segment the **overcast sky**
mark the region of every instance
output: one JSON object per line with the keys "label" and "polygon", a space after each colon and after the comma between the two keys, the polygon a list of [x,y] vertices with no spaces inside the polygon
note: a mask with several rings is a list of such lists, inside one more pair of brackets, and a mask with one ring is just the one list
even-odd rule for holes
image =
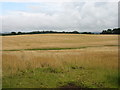
{"label": "overcast sky", "polygon": [[118,3],[116,2],[83,2],[85,1],[81,2],[46,2],[17,2],[18,0],[9,1],[9,2],[5,0],[7,2],[2,2],[2,12],[0,12],[0,20],[2,20],[2,32],[6,32],[17,31],[15,32],[22,31],[31,31],[46,30],[65,31],[71,31],[76,30],[82,32],[86,31],[93,32],[99,32],[105,29],[118,27]]}

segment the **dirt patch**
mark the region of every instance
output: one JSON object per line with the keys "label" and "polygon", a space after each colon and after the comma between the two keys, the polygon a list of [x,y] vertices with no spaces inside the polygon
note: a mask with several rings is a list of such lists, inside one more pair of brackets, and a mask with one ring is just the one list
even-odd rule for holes
{"label": "dirt patch", "polygon": [[63,85],[59,87],[62,88],[79,88],[81,90],[84,88],[88,88],[83,86],[85,85],[80,84],[82,85],[79,85],[75,82],[68,82]]}

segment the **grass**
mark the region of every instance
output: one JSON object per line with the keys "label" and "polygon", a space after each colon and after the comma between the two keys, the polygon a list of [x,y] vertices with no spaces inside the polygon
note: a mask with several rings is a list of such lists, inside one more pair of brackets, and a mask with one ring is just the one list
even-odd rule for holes
{"label": "grass", "polygon": [[56,48],[54,47],[59,48],[74,48],[90,46],[95,46],[99,45],[97,46],[104,45],[117,45],[118,43],[118,35],[85,35],[77,34],[79,35],[75,34],[42,34],[40,35],[27,35],[11,36],[6,36],[2,37],[2,45],[3,50],[7,50],[24,49],[30,49],[39,48],[37,49],[42,48]]}
{"label": "grass", "polygon": [[6,50],[1,50],[4,51],[23,51],[24,50],[24,51],[37,50],[60,50],[73,49],[80,49],[92,47],[98,47],[111,46],[109,47],[114,46],[118,46],[119,48],[120,45],[104,45],[102,46],[86,46],[82,47],[70,48],[38,48],[28,49],[18,49]]}
{"label": "grass", "polygon": [[3,88],[57,88],[110,88],[117,88],[118,86],[118,78],[119,80],[118,71],[118,48],[117,35],[77,35],[71,34],[73,35],[55,34],[48,34],[44,35],[34,35],[4,36],[3,39],[2,65],[3,73]]}
{"label": "grass", "polygon": [[[60,70],[58,72],[58,68],[57,70],[52,68],[39,68],[31,70],[33,69],[31,69],[26,71],[22,71],[17,74],[13,76],[5,77],[3,79],[3,87],[7,87],[20,88],[27,88],[25,87],[34,88],[67,88],[71,87],[76,88],[108,88],[112,86],[112,88],[117,88],[118,86],[117,81],[116,83],[117,77],[118,79],[117,73],[111,73],[110,75],[109,71],[105,70],[103,70],[99,69],[99,71],[92,69],[87,69],[87,68],[83,70],[81,69],[71,69],[68,71],[64,71],[64,72]],[[96,75],[97,73],[97,77]],[[115,77],[116,79],[114,79]]]}
{"label": "grass", "polygon": [[1,50],[4,51],[20,51],[27,50],[25,51],[36,50],[60,50],[73,49],[77,49],[88,48],[86,47],[81,47],[77,48],[40,48],[28,49],[19,49],[7,50]]}

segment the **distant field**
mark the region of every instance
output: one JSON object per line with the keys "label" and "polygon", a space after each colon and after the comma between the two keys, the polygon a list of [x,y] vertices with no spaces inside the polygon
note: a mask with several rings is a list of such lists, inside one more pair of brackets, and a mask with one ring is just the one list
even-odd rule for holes
{"label": "distant field", "polygon": [[41,34],[39,35],[21,35],[17,36],[19,35],[13,36],[6,36],[2,38],[3,42],[2,44],[3,46],[3,50],[18,49],[26,49],[43,48],[66,48],[66,47],[68,48],[84,46],[88,46],[105,45],[117,45],[118,41],[117,43],[118,36],[116,35],[91,35],[69,34]]}
{"label": "distant field", "polygon": [[41,34],[39,35],[30,35],[8,36],[3,36],[2,39],[2,46],[3,44],[2,53],[3,82],[3,87],[6,88],[6,87],[13,88],[43,88],[41,87],[48,88],[53,88],[60,87],[65,88],[67,87],[76,88],[76,87],[81,88],[117,88],[118,86],[118,35],[97,35],[65,34]]}

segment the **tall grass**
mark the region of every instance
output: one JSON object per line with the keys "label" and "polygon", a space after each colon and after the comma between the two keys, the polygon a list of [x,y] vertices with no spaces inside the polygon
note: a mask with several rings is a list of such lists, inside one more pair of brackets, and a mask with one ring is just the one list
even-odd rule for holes
{"label": "tall grass", "polygon": [[26,70],[32,68],[50,67],[55,68],[60,68],[64,70],[67,69],[67,70],[72,67],[76,67],[91,68],[102,68],[117,69],[118,67],[118,56],[117,47],[102,47],[100,48],[92,48],[77,50],[72,50],[50,51],[22,51],[6,52],[8,51],[3,52],[3,75],[9,74],[13,74],[17,72],[18,71],[22,70]]}
{"label": "tall grass", "polygon": [[[72,85],[77,87],[82,85],[86,87],[105,87],[103,86],[110,87],[117,87],[118,71],[118,40],[118,36],[116,35],[78,35],[74,34],[70,35],[64,34],[47,34],[43,35],[34,35],[4,36],[2,46],[3,44],[2,60],[3,82],[3,86],[5,87],[53,87],[57,87],[57,84],[65,84],[59,87],[64,87]],[[80,48],[80,49],[77,47],[88,47],[86,48]],[[31,84],[32,81],[34,81],[34,84]],[[103,47],[98,47],[98,46],[102,46]],[[41,50],[36,50],[36,49],[40,49]],[[20,81],[22,82],[18,82],[18,80]],[[40,85],[39,83],[41,83],[41,86]],[[58,48],[57,50],[55,49]]]}

